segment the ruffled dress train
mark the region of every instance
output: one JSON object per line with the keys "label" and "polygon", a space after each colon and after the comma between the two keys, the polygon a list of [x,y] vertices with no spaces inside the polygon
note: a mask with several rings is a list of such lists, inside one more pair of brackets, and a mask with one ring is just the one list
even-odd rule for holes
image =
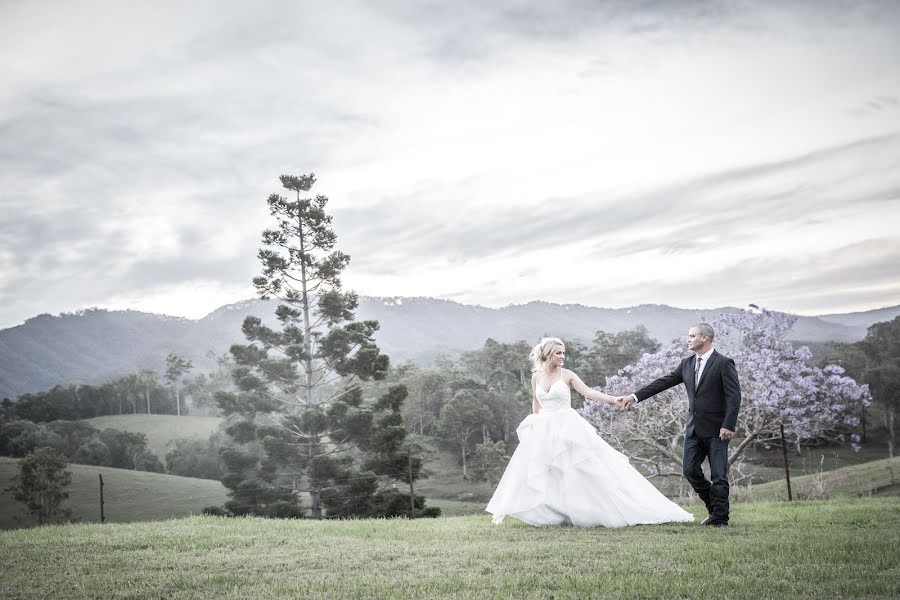
{"label": "ruffled dress train", "polygon": [[498,525],[506,515],[536,526],[571,525],[582,527],[618,527],[631,525],[694,521],[694,517],[662,494],[630,464],[627,458],[604,441],[590,424],[571,408],[568,385],[558,380],[546,393],[538,386],[537,394],[542,410],[525,418],[517,428],[519,443],[486,509],[493,517],[493,522]]}

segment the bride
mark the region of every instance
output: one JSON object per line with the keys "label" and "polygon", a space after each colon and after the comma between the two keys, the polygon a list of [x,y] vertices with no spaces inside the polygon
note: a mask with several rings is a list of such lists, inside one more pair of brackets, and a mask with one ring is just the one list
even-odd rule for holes
{"label": "bride", "polygon": [[493,522],[498,525],[507,515],[537,526],[569,524],[584,527],[598,526],[615,527],[630,525],[693,521],[693,516],[665,497],[629,463],[627,458],[604,441],[589,423],[570,407],[570,388],[593,400],[623,406],[621,399],[590,389],[574,372],[564,369],[565,347],[560,338],[543,338],[530,354],[534,366],[532,379],[533,413],[525,418],[516,430],[520,441],[485,511],[493,514]]}

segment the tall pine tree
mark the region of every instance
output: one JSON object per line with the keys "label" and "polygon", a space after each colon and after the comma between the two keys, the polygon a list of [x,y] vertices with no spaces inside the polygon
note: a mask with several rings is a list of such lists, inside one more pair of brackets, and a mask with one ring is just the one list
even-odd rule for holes
{"label": "tall pine tree", "polygon": [[[328,200],[325,196],[302,197],[315,183],[314,174],[279,178],[291,198],[273,193],[268,199],[269,209],[278,226],[263,232],[259,258],[264,269],[253,281],[260,297],[281,300],[275,312],[280,328],[267,327],[258,317],[247,317],[241,327],[248,344],[231,346],[236,366],[233,374],[238,392],[218,394],[217,402],[232,422],[227,431],[243,448],[223,454],[228,472],[222,482],[230,489],[231,501],[226,505],[233,513],[293,516],[300,513],[296,491],[308,494],[311,517],[323,517],[323,494],[336,509],[340,501],[333,492],[336,488],[365,506],[376,489],[373,472],[361,473],[354,457],[357,441],[369,438],[376,412],[364,403],[358,381],[384,378],[389,360],[374,343],[377,321],[355,321],[358,295],[343,291],[340,277],[350,258],[335,248],[337,239],[325,208]],[[348,490],[350,481],[358,486]]]}

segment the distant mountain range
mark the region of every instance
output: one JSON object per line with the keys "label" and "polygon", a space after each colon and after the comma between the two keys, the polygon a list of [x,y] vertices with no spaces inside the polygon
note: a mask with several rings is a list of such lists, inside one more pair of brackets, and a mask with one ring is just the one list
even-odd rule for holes
{"label": "distant mountain range", "polygon": [[[147,367],[163,371],[165,357],[171,350],[191,359],[199,371],[209,370],[215,362],[206,353],[224,354],[232,343],[242,343],[241,324],[246,315],[255,315],[274,325],[274,302],[254,299],[224,306],[197,320],[132,311],[85,310],[72,314],[35,316],[19,326],[0,330],[0,397],[15,398],[22,394],[48,389],[59,383],[97,383]],[[545,334],[590,341],[597,330],[614,332],[644,325],[656,339],[664,342],[683,335],[690,324],[737,308],[681,309],[658,304],[616,309],[534,302],[495,309],[429,298],[389,298],[361,297],[357,318],[379,320],[378,344],[394,363],[409,361],[428,366],[437,355],[480,348],[488,337],[503,342],[523,340],[532,343]],[[806,342],[855,341],[864,338],[868,325],[900,316],[900,305],[866,312],[800,317],[789,335],[793,340]]]}

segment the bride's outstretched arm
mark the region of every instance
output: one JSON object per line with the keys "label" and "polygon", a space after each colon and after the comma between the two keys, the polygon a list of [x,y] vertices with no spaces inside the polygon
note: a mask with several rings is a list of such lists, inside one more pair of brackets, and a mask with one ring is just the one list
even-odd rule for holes
{"label": "bride's outstretched arm", "polygon": [[571,374],[570,386],[585,397],[597,401],[622,406],[619,397],[612,396],[588,387],[574,372],[570,372]]}
{"label": "bride's outstretched arm", "polygon": [[537,414],[540,412],[541,406],[537,398],[536,393],[536,389],[537,381],[539,376],[536,372],[532,378],[531,382],[532,386],[532,406],[533,414]]}

